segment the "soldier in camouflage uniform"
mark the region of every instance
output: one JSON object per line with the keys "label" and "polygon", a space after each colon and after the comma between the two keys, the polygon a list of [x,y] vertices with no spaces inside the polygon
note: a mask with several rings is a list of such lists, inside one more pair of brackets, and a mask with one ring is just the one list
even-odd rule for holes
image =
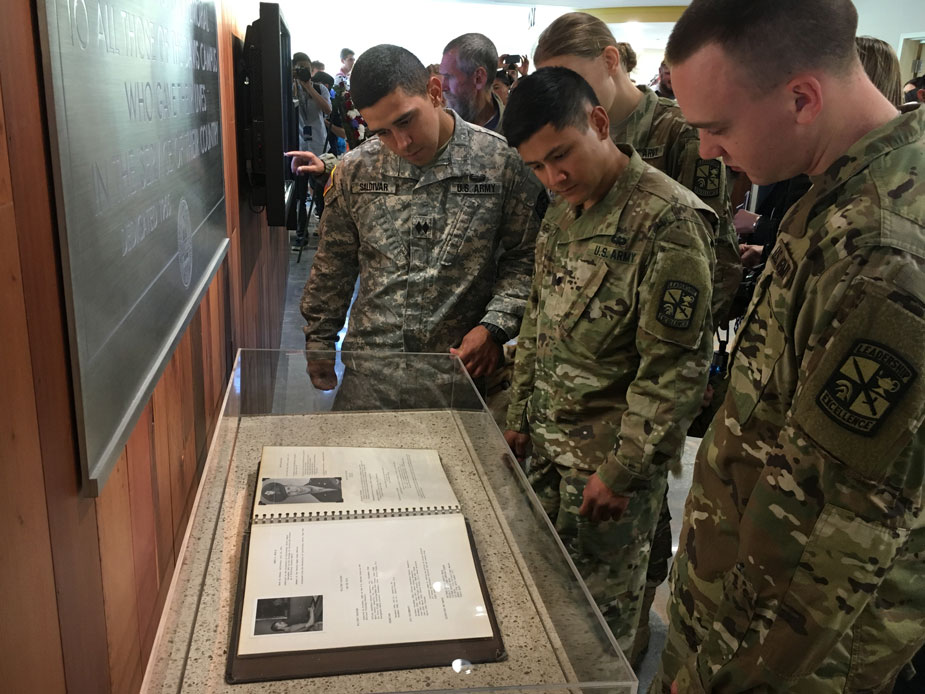
{"label": "soldier in camouflage uniform", "polygon": [[[518,332],[529,287],[537,231],[548,202],[546,191],[499,135],[471,125],[439,106],[441,85],[410,52],[395,46],[381,45],[367,51],[357,61],[351,77],[352,96],[375,137],[348,153],[333,171],[326,194],[326,210],[320,225],[320,243],[302,299],[307,350],[332,350],[344,321],[357,275],[361,280],[342,349],[456,353],[474,378],[490,373],[500,360],[500,345]],[[317,387],[333,388],[331,364],[311,374]]]}
{"label": "soldier in camouflage uniform", "polygon": [[543,182],[560,196],[541,227],[534,280],[519,340],[505,437],[518,455],[523,457],[528,438],[534,446],[529,478],[622,648],[629,649],[637,626],[650,545],[667,481],[667,465],[681,455],[685,431],[701,400],[712,348],[710,306],[714,260],[712,240],[716,215],[686,189],[645,163],[629,145],[616,145],[609,137],[609,120],[590,86],[578,74],[564,68],[544,68],[521,81],[509,100],[504,133]]}
{"label": "soldier in camouflage uniform", "polygon": [[[849,0],[694,0],[677,24],[667,47],[675,92],[689,120],[702,128],[703,149],[746,171],[753,182],[766,183],[808,173],[814,185],[786,216],[733,348],[730,389],[698,452],[679,548],[672,571],[669,637],[653,692],[668,692],[674,679],[680,692],[785,692],[803,694],[890,692],[897,672],[925,641],[925,516],[922,512],[925,469],[925,216],[925,109],[900,114],[866,77],[853,48],[857,16]],[[810,43],[792,31],[792,27],[814,27]]]}
{"label": "soldier in camouflage uniform", "polygon": [[[627,74],[636,62],[630,44],[617,44],[607,25],[599,19],[583,12],[563,14],[540,35],[534,59],[537,66],[564,66],[576,71],[590,83],[611,117],[610,135],[615,142],[631,144],[643,160],[685,186],[713,209],[720,219],[714,247],[716,258],[712,305],[713,326],[726,327],[730,307],[742,276],[739,248],[728,192],[725,166],[717,158],[702,159],[699,150],[700,142],[696,129],[690,126],[673,100],[660,97],[647,86],[634,85]],[[657,587],[666,579],[672,551],[670,517],[666,492],[653,545],[637,643],[627,655],[634,664],[644,655],[649,639],[648,618]]]}

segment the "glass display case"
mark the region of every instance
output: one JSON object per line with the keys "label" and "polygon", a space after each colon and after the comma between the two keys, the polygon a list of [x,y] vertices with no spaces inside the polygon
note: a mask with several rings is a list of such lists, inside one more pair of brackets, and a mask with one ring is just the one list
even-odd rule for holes
{"label": "glass display case", "polygon": [[[638,682],[508,447],[476,387],[456,358],[446,354],[295,352],[243,349],[238,353],[209,453],[180,560],[145,678],[144,690],[157,692],[248,691],[350,693],[356,692],[547,691],[636,693]],[[435,451],[469,526],[506,655],[499,661],[472,664],[464,658],[447,658],[445,666],[390,670],[243,684],[226,684],[226,661],[231,638],[243,543],[252,522],[258,465],[265,446],[418,449]]]}

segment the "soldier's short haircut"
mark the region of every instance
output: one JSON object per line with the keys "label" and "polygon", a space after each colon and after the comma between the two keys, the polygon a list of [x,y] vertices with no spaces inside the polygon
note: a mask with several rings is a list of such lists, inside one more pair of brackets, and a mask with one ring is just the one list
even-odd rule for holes
{"label": "soldier's short haircut", "polygon": [[427,85],[431,74],[417,57],[408,50],[398,46],[387,44],[380,44],[366,51],[356,60],[351,76],[351,98],[356,108],[360,110],[373,105],[397,89],[401,89],[407,94],[413,96],[423,96],[427,94]]}
{"label": "soldier's short haircut", "polygon": [[488,80],[487,88],[491,88],[492,76],[498,68],[498,56],[496,48],[492,41],[484,35],[479,33],[468,33],[457,37],[448,43],[443,51],[444,55],[453,50],[456,51],[458,65],[461,71],[468,75],[474,74],[478,67],[484,67]]}
{"label": "soldier's short haircut", "polygon": [[561,67],[550,67],[540,69],[519,81],[511,92],[502,123],[503,133],[511,147],[518,147],[544,127],[550,124],[556,131],[571,126],[584,131],[588,126],[588,112],[600,104],[592,87],[578,74],[569,69]]}
{"label": "soldier's short haircut", "polygon": [[823,69],[841,77],[858,63],[854,40],[857,28],[858,16],[852,0],[693,0],[673,28],[666,48],[666,60],[670,66],[679,65],[708,44],[717,44],[748,76],[748,81],[756,88],[764,90],[781,85],[804,70]]}

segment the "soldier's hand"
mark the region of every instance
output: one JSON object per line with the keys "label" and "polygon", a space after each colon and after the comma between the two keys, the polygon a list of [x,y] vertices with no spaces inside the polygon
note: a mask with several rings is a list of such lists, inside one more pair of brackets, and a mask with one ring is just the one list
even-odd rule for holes
{"label": "soldier's hand", "polygon": [[312,152],[296,151],[285,152],[285,156],[292,157],[291,164],[291,171],[295,174],[308,174],[319,175],[323,174],[325,169],[323,161],[316,155]]}
{"label": "soldier's hand", "polygon": [[590,476],[583,492],[583,502],[579,510],[579,515],[590,517],[591,522],[599,522],[619,519],[627,508],[630,498],[617,495],[604,484],[595,473]]}
{"label": "soldier's hand", "polygon": [[334,360],[324,359],[307,359],[307,372],[314,387],[320,390],[333,390],[337,385],[337,377],[335,371],[335,364]]}
{"label": "soldier's hand", "polygon": [[471,377],[478,378],[490,374],[498,367],[501,357],[501,350],[489,332],[484,326],[478,325],[465,335],[459,347],[450,349],[450,354],[459,357]]}
{"label": "soldier's hand", "polygon": [[677,681],[674,681],[671,686],[671,694],[679,694],[678,684]]}
{"label": "soldier's hand", "polygon": [[760,245],[740,244],[739,249],[741,262],[744,267],[752,268],[756,266],[760,263],[764,248]]}
{"label": "soldier's hand", "polygon": [[529,435],[511,430],[504,431],[504,439],[513,452],[518,461],[523,462],[527,455],[530,441]]}

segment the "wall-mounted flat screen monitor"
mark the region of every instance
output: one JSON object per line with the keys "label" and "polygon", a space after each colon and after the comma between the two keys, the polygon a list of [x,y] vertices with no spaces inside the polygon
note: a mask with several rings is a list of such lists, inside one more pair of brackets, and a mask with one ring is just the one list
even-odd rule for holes
{"label": "wall-mounted flat screen monitor", "polygon": [[254,208],[265,207],[268,225],[285,226],[287,218],[287,206],[292,204],[292,177],[284,152],[298,147],[298,118],[293,96],[290,34],[277,3],[260,3],[258,20],[248,26],[245,36],[243,54],[243,82],[245,115],[244,120],[244,146],[250,203]]}

